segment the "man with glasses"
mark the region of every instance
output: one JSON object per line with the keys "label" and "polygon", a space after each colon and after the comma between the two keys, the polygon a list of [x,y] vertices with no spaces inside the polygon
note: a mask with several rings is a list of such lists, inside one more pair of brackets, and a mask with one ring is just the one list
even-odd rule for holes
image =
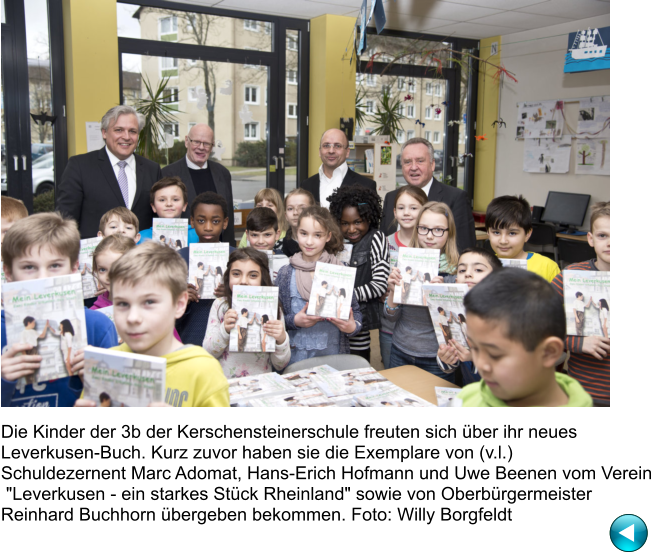
{"label": "man with glasses", "polygon": [[330,203],[326,199],[340,186],[347,186],[358,184],[376,191],[376,182],[349,170],[346,160],[350,155],[349,143],[345,133],[338,129],[329,129],[322,136],[320,143],[319,153],[322,163],[319,172],[301,183],[300,187],[311,192],[317,202],[322,206],[328,208]]}
{"label": "man with glasses", "polygon": [[[208,191],[215,192],[225,197],[228,208],[228,216],[231,221],[223,233],[221,241],[228,242],[235,247],[232,183],[230,172],[222,165],[209,159],[213,151],[214,145],[214,134],[211,128],[206,124],[195,124],[185,138],[186,156],[178,161],[167,166],[163,170],[163,176],[175,176],[181,178],[187,188],[188,206],[192,205],[194,198],[201,193]],[[190,216],[187,210],[183,214],[184,218]]]}
{"label": "man with glasses", "polygon": [[[414,138],[407,141],[402,147],[402,171],[407,184],[421,188],[428,197],[428,201],[435,201],[444,203],[450,207],[455,221],[457,236],[456,242],[459,252],[476,245],[475,225],[470,202],[465,191],[438,182],[433,176],[435,168],[434,149],[430,142],[422,138]],[[397,228],[394,222],[394,209],[397,190],[393,190],[386,195],[384,202],[381,229],[387,236],[395,232]]]}

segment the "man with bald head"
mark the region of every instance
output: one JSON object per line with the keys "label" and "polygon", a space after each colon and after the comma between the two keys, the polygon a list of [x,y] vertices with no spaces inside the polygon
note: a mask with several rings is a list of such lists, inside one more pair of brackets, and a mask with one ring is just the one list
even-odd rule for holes
{"label": "man with bald head", "polygon": [[[203,192],[210,191],[218,193],[225,198],[229,210],[228,217],[231,222],[224,231],[221,240],[235,246],[234,227],[233,200],[231,176],[230,172],[220,164],[209,159],[212,153],[214,145],[214,134],[211,128],[205,124],[195,124],[185,138],[186,156],[178,161],[167,166],[163,170],[163,176],[175,176],[181,178],[187,189],[188,203],[189,207],[196,196]],[[187,209],[183,216],[190,217]]]}
{"label": "man with bald head", "polygon": [[349,170],[346,160],[349,156],[350,152],[348,140],[344,132],[338,129],[328,129],[322,136],[320,143],[319,153],[322,163],[318,173],[302,182],[300,187],[311,192],[316,200],[324,207],[329,208],[328,198],[338,187],[358,184],[376,190],[376,182]]}

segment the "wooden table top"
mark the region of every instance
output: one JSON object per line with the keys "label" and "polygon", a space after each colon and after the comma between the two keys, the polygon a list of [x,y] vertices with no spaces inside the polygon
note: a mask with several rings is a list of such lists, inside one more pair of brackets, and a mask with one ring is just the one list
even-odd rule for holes
{"label": "wooden table top", "polygon": [[458,388],[458,386],[413,365],[405,365],[399,367],[383,370],[380,373],[394,384],[425,400],[434,404],[438,404],[436,396],[435,387],[443,387]]}

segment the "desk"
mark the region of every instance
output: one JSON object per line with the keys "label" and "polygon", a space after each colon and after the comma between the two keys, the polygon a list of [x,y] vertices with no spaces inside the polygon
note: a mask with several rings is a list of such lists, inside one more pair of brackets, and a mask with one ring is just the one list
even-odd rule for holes
{"label": "desk", "polygon": [[573,235],[560,233],[556,233],[556,237],[560,239],[564,239],[583,242],[587,243],[588,242],[587,237],[587,235]]}
{"label": "desk", "polygon": [[399,387],[433,404],[437,404],[435,387],[444,387],[457,388],[459,387],[443,379],[417,367],[412,365],[407,365],[381,371],[380,374]]}

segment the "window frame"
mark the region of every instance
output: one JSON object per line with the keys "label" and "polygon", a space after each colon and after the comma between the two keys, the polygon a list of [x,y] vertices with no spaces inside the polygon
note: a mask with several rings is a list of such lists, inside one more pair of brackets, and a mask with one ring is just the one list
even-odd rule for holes
{"label": "window frame", "polygon": [[[244,130],[243,139],[247,141],[260,141],[260,121],[252,121],[244,124]],[[256,137],[247,136],[247,127],[251,127],[256,129]]]}
{"label": "window frame", "polygon": [[[260,85],[248,84],[244,84],[243,86],[244,100],[245,105],[260,105]],[[255,90],[256,101],[248,100],[246,99],[248,90]]]}

